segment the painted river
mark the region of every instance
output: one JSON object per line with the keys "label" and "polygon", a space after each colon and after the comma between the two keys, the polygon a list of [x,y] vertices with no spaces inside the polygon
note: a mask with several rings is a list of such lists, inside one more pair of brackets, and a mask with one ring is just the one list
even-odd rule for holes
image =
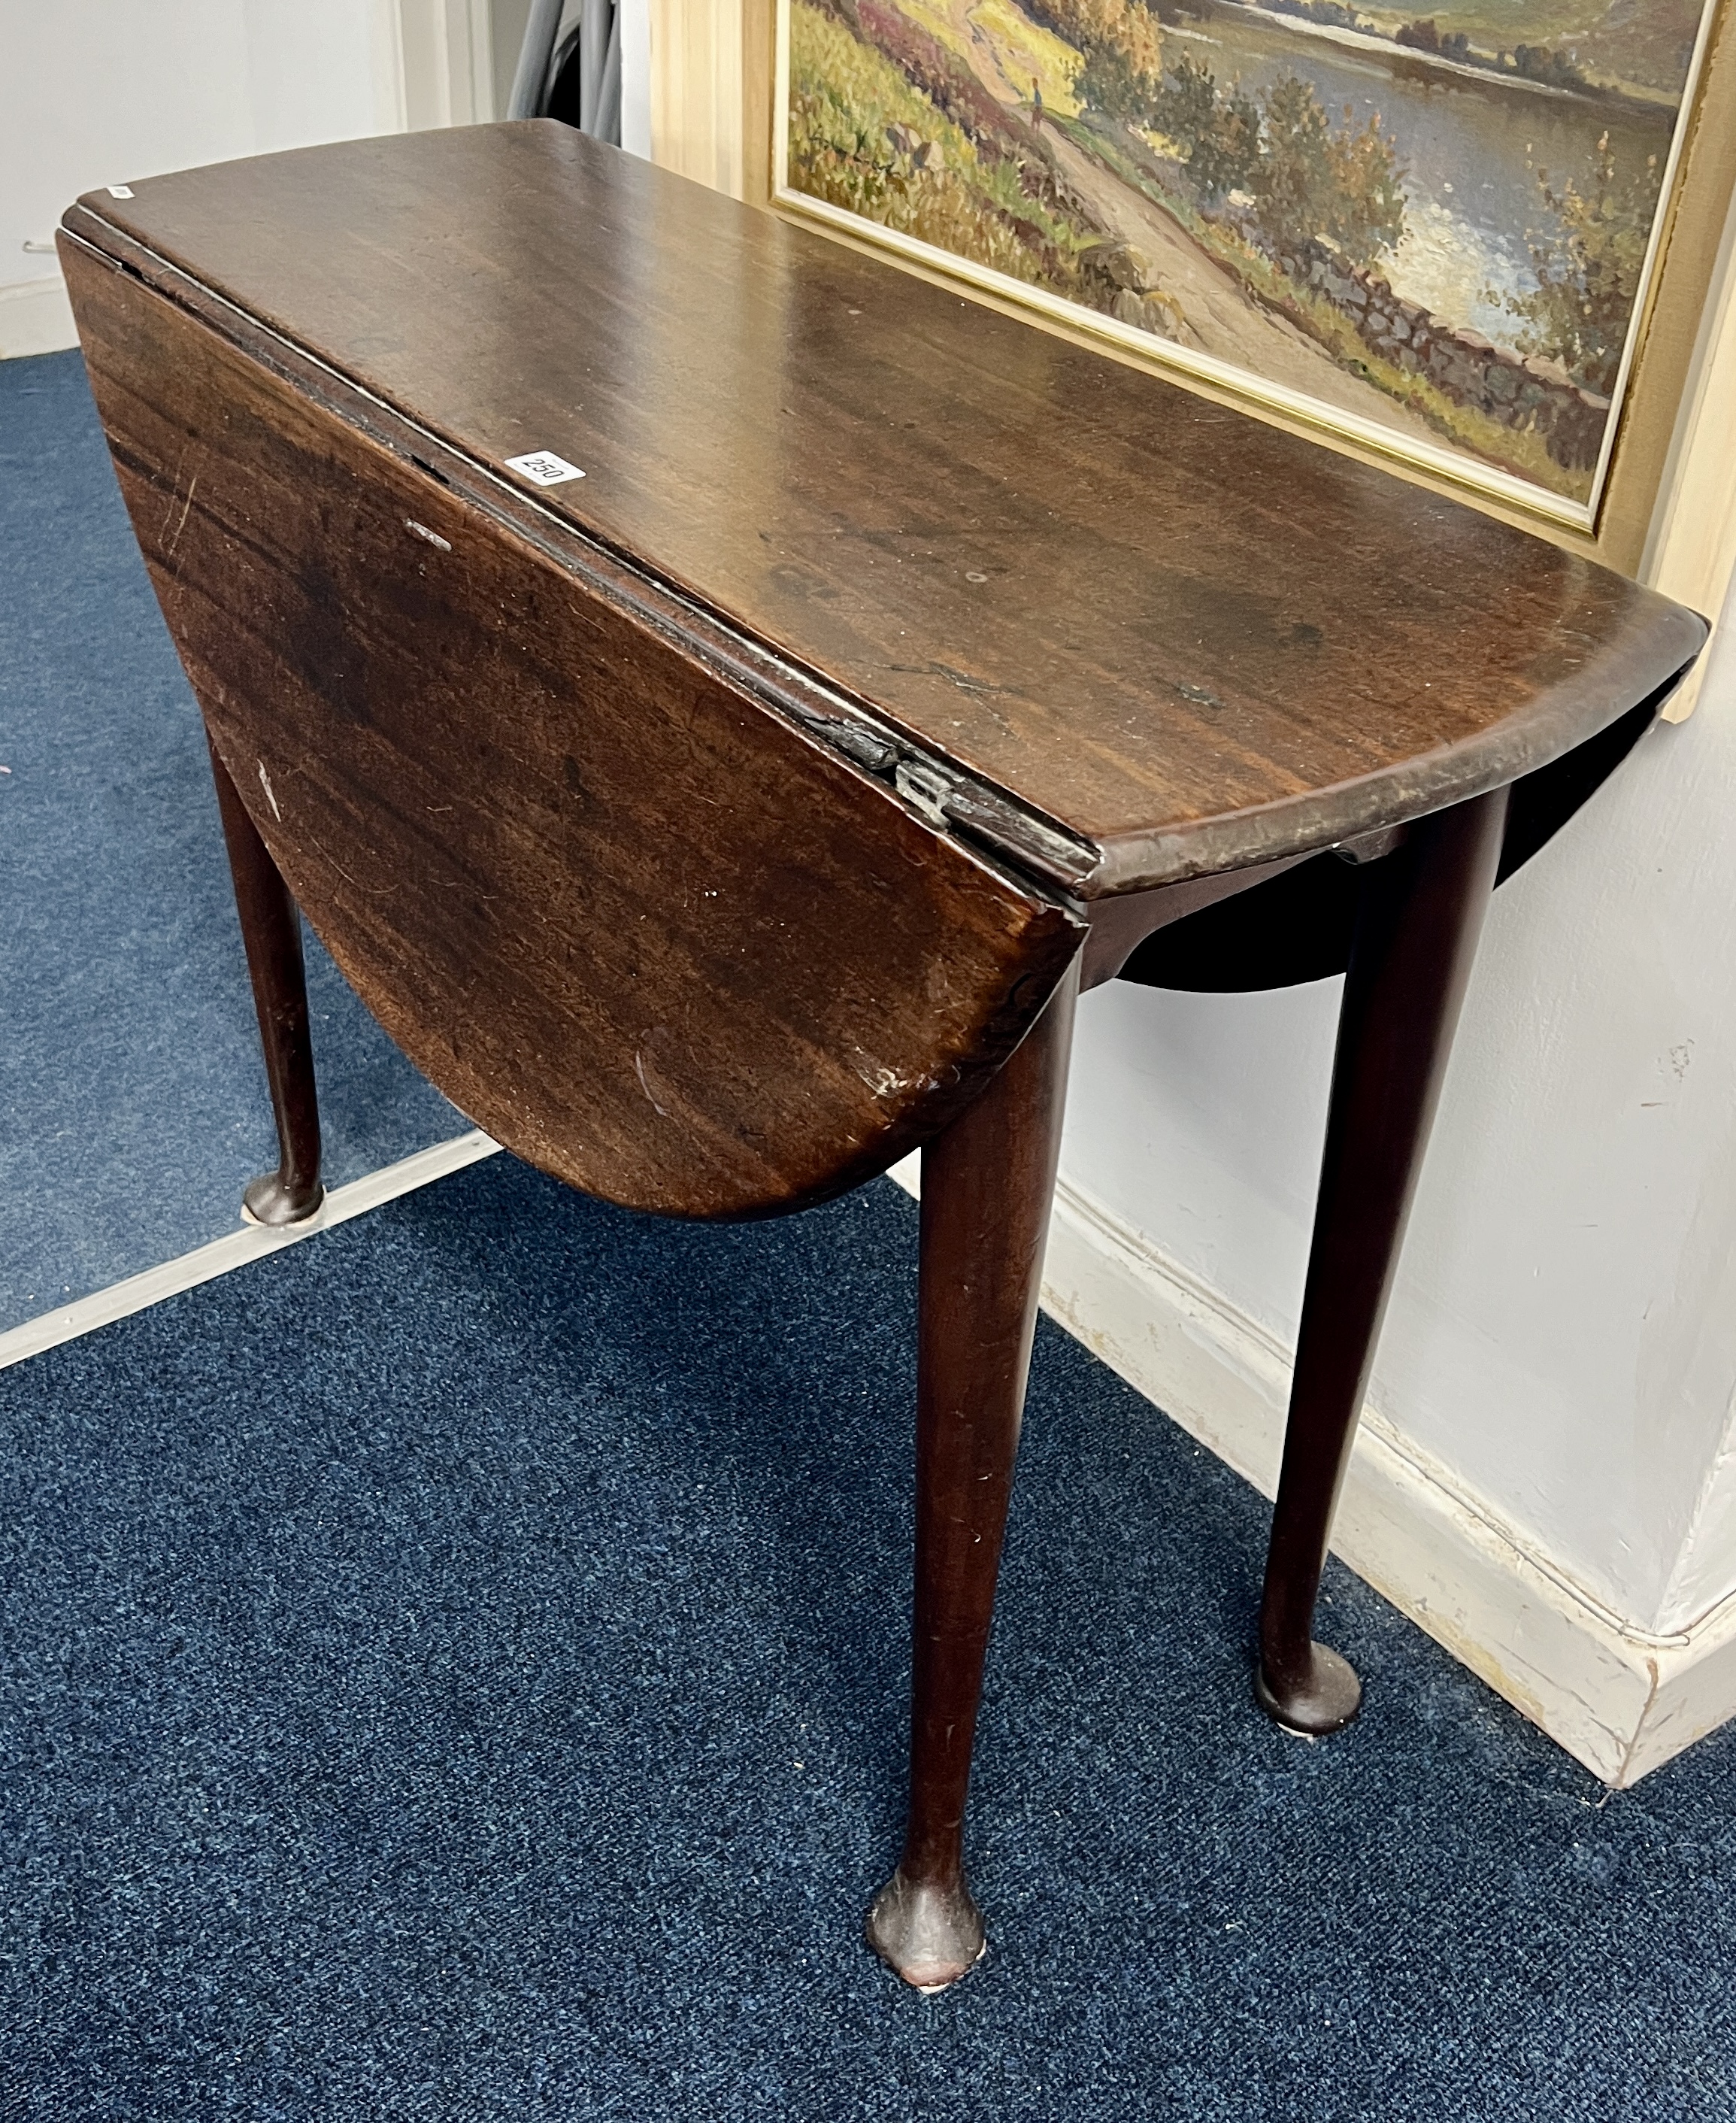
{"label": "painted river", "polygon": [[1187,0],[1196,18],[1163,32],[1171,59],[1187,49],[1208,63],[1222,83],[1238,75],[1246,88],[1256,91],[1287,71],[1312,82],[1336,123],[1349,110],[1358,126],[1376,112],[1406,172],[1406,230],[1397,252],[1382,266],[1396,289],[1455,324],[1474,327],[1500,344],[1512,344],[1517,323],[1501,298],[1535,288],[1528,232],[1547,244],[1559,232],[1539,189],[1540,170],[1557,185],[1585,172],[1604,132],[1623,172],[1654,157],[1661,172],[1669,147],[1674,113],[1547,92],[1431,67],[1411,54],[1341,45],[1277,18],[1213,0]]}

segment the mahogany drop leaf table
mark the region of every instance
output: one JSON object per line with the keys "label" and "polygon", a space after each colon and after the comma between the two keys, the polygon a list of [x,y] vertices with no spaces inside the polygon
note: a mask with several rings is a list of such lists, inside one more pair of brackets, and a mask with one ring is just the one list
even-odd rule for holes
{"label": "mahogany drop leaf table", "polygon": [[577,1187],[639,1209],[702,1218],[767,1216],[826,1199],[922,1147],[914,1704],[906,1845],[868,1919],[873,1944],[908,1981],[938,1987],[971,1966],[985,1936],[961,1867],[966,1783],[1057,1156],[1075,994],[1124,970],[1163,984],[1240,986],[1350,968],[1260,1635],[1260,1698],[1294,1730],[1328,1732],[1355,1714],[1356,1677],[1311,1631],[1330,1523],[1450,1040],[1490,887],[1612,763],[1703,642],[1693,615],[1548,544],[542,121],[409,135],[266,157],[92,193],[67,213],[59,243],[92,382],[133,523],[207,724],[280,1137],[281,1162],[246,1197],[264,1223],[304,1219],[320,1204],[320,1141],[297,906],[383,1024],[440,1088],[507,1147]]}

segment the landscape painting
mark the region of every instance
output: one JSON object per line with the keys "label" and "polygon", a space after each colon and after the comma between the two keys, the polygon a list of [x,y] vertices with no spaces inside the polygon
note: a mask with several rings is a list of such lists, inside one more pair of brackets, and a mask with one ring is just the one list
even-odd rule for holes
{"label": "landscape painting", "polygon": [[1609,443],[1705,28],[1701,0],[1451,0],[1427,16],[1336,0],[784,0],[779,193],[789,201],[874,224],[894,242],[930,246],[980,281],[1087,312],[1173,361],[1567,517],[1588,522]]}

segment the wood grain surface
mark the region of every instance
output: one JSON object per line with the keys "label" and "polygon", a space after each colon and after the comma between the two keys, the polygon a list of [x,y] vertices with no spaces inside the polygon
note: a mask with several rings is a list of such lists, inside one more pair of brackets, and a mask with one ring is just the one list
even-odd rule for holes
{"label": "wood grain surface", "polygon": [[585,470],[586,478],[529,497],[991,791],[1008,794],[1091,851],[1079,892],[1097,897],[1280,858],[1425,813],[1505,782],[1566,751],[1667,682],[1696,654],[1705,628],[1682,609],[1548,543],[991,312],[545,121],[352,143],[139,182],[126,201],[91,194],[65,225],[173,290],[177,269],[508,484],[508,457],[549,448]]}
{"label": "wood grain surface", "polygon": [[559,563],[113,266],[73,246],[65,259],[94,387],[138,536],[218,751],[274,861],[363,999],[421,1068],[496,1139],[575,1186],[632,1206],[700,1216],[769,1213],[844,1190],[948,1124],[1016,1046],[1081,945],[1082,916],[1004,872],[676,639],[624,571]]}

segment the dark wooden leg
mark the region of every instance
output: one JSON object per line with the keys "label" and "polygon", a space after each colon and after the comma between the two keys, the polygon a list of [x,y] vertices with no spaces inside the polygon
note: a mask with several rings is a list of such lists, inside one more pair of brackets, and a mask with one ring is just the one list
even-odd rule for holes
{"label": "dark wooden leg", "polygon": [[299,915],[287,888],[213,748],[213,768],[256,1010],[279,1144],[279,1167],[254,1179],[244,1191],[243,1210],[250,1221],[270,1227],[303,1221],[318,1211],[325,1195],[320,1176],[321,1148]]}
{"label": "dark wooden leg", "polygon": [[1357,1714],[1361,1684],[1343,1657],[1313,1641],[1313,1619],[1329,1533],[1453,1038],[1495,873],[1507,808],[1504,789],[1420,822],[1397,851],[1366,865],[1336,1053],[1324,1156],[1262,1606],[1256,1693],[1264,1708],[1286,1728],[1313,1735],[1339,1729]]}
{"label": "dark wooden leg", "polygon": [[938,1989],[964,1975],[984,1952],[984,1925],[963,1879],[962,1836],[976,1716],[1037,1307],[1041,1271],[1057,1162],[1078,976],[1078,960],[1021,1046],[977,1100],[922,1155],[916,1555],[910,1804],[904,1855],[868,1914],[868,1941],[897,1973],[919,1989]]}

